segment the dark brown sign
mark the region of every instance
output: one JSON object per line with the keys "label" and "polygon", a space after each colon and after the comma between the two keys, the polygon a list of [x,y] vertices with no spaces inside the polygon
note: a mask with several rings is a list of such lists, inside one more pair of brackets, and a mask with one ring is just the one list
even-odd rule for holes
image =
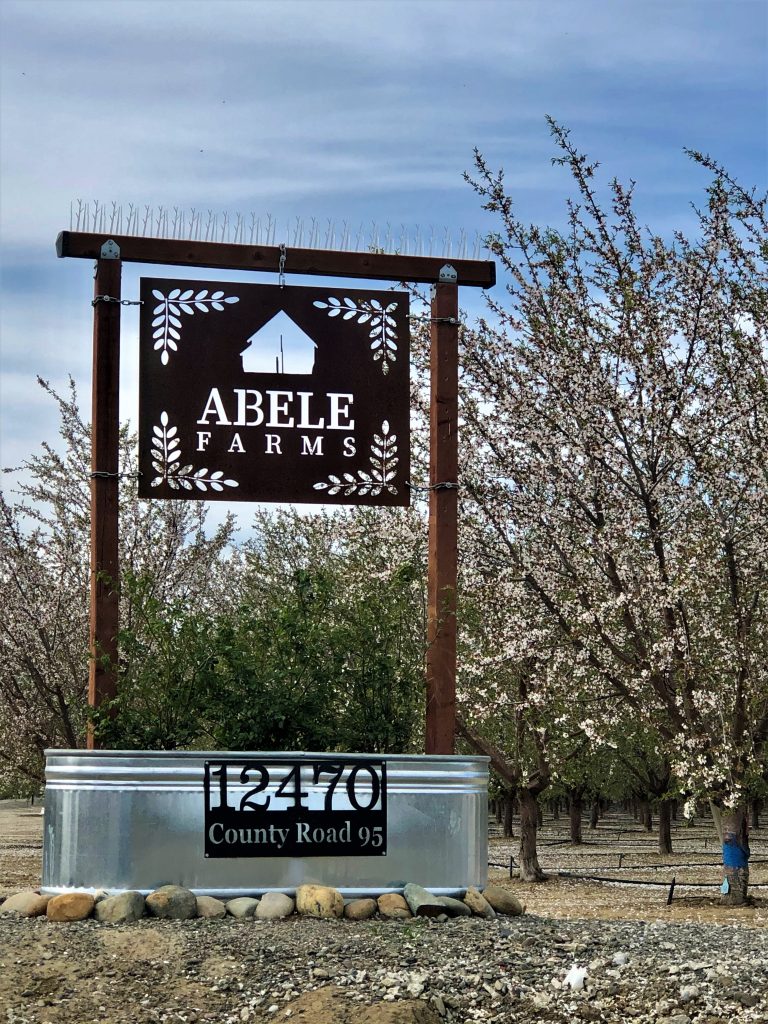
{"label": "dark brown sign", "polygon": [[377,505],[409,504],[409,296],[402,292],[152,279],[141,279],[139,446],[140,496],[146,498],[343,503]]}

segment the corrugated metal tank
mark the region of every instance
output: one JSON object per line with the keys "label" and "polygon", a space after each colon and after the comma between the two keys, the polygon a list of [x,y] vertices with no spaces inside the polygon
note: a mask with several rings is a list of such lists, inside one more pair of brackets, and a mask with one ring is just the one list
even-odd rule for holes
{"label": "corrugated metal tank", "polygon": [[[170,752],[47,750],[43,891],[51,894],[70,890],[149,891],[169,882],[224,898],[274,891],[292,892],[301,883],[332,885],[349,897],[381,894],[414,881],[439,894],[457,894],[471,885],[483,887],[487,880],[488,758],[433,755],[385,755],[254,752]],[[353,837],[352,854],[297,855],[307,844],[282,852],[270,845],[267,824],[284,823],[285,836],[323,836],[322,827],[345,823],[337,838]],[[253,855],[229,856],[225,837],[234,841],[238,823],[266,827],[237,834],[252,844]],[[228,823],[211,826],[222,804],[232,803]],[[276,792],[296,763],[300,770],[280,796]],[[346,767],[329,797],[333,766]],[[370,841],[377,821],[383,850]],[[222,761],[226,763],[227,791],[220,791]],[[261,810],[269,796],[269,814]]]}

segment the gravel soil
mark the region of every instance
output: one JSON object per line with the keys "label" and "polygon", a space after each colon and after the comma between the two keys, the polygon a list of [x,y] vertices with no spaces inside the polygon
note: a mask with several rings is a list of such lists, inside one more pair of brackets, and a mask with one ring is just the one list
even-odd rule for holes
{"label": "gravel soil", "polygon": [[[293,918],[278,922],[224,920],[172,922],[145,920],[132,925],[102,925],[92,920],[65,925],[0,915],[0,1024],[142,1024],[161,1021],[230,1024],[287,1020],[315,1024],[436,1024],[446,1021],[633,1021],[663,1024],[725,1024],[729,1022],[768,1022],[768,902],[763,888],[754,907],[742,910],[721,909],[709,890],[687,890],[667,908],[665,889],[555,878],[541,886],[526,886],[508,878],[508,871],[493,869],[492,881],[509,886],[529,907],[520,918],[353,922]],[[40,883],[41,818],[20,804],[0,803],[0,897]],[[607,868],[596,837],[591,851],[558,846],[556,823],[546,828],[540,855],[545,868],[604,874]],[[609,854],[642,866],[625,872],[628,877],[669,871],[631,831],[623,849],[619,839]],[[515,845],[493,837],[490,860],[504,864]],[[587,970],[585,989],[574,992],[564,981],[574,965]]]}

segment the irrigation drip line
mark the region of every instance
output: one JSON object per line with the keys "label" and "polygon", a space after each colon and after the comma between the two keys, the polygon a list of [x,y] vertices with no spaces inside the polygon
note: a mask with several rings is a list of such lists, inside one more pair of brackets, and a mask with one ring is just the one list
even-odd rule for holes
{"label": "irrigation drip line", "polygon": [[[641,870],[661,870],[686,866],[697,867],[722,867],[722,860],[711,862],[670,862],[662,864],[649,865],[637,864],[620,864],[615,866],[605,865],[603,869],[610,870],[628,869]],[[750,867],[754,865],[768,863],[768,858],[750,858],[749,863]]]}
{"label": "irrigation drip line", "polygon": [[[543,847],[552,846],[573,845],[578,848],[583,847],[602,847],[608,850],[615,849],[616,841],[602,841],[590,839],[581,843],[571,844],[571,840],[560,840],[552,842],[542,842],[538,845]],[[646,849],[655,845],[658,841],[658,835],[649,835],[648,842],[623,842],[619,845],[634,849]],[[710,845],[719,848],[720,842],[713,836]],[[752,846],[762,845],[761,841],[754,841],[750,836],[750,842]],[[706,850],[708,842],[700,839],[695,841],[703,845]],[[673,843],[680,843],[680,838],[673,835]],[[687,839],[683,841],[690,842],[694,840]]]}
{"label": "irrigation drip line", "polygon": [[[672,904],[676,888],[704,888],[712,890],[718,888],[716,882],[678,882],[674,875],[670,882],[666,882],[632,879],[619,879],[602,876],[588,875],[561,870],[550,872],[558,877],[603,882],[619,886],[640,885],[668,889],[666,903],[668,907]],[[768,888],[768,883],[752,883],[749,888]],[[510,857],[509,871],[512,878],[512,869],[517,866],[513,857]],[[489,861],[489,866],[503,868],[508,866]]]}
{"label": "irrigation drip line", "polygon": [[[722,867],[722,860],[717,861],[697,862],[669,862],[661,864],[632,864],[602,865],[603,870],[652,870],[656,871],[684,867]],[[768,858],[750,858],[750,867],[759,864],[764,864],[768,863]],[[506,864],[500,864],[489,861],[489,865],[497,867],[506,867]]]}
{"label": "irrigation drip line", "polygon": [[[565,877],[583,880],[591,880],[605,882],[618,885],[642,885],[669,888],[670,882],[629,879],[619,879],[602,876],[595,876],[559,870],[556,873],[558,877]],[[681,888],[686,887],[717,888],[717,882],[676,882],[676,887]],[[750,888],[768,887],[768,883],[750,883]]]}
{"label": "irrigation drip line", "polygon": [[[622,863],[615,865],[601,865],[602,868],[607,870],[620,869],[647,869],[660,870],[685,866],[698,867],[713,867],[722,866],[722,860],[715,861],[677,862],[666,862],[658,864]],[[750,866],[768,863],[768,858],[753,858],[751,857],[749,861]]]}
{"label": "irrigation drip line", "polygon": [[[609,856],[616,855],[615,851],[616,847],[613,843],[584,842],[577,844],[573,844],[568,840],[553,842],[543,842],[538,844],[540,848],[549,847],[558,847],[566,845],[571,845],[576,849],[587,849],[595,847],[606,847],[605,852],[601,851],[596,855],[604,855]],[[657,835],[649,838],[649,843],[623,843],[620,845],[636,851],[648,850],[651,849],[657,845],[658,839]],[[713,842],[713,846],[719,848],[719,842]],[[673,842],[677,842],[676,837],[673,837]]]}

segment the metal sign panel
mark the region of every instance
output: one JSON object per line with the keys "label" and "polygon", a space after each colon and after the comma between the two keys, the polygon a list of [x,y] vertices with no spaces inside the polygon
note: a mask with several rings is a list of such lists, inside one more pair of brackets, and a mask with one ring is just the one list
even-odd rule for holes
{"label": "metal sign panel", "polygon": [[403,292],[299,287],[162,279],[141,279],[139,449],[140,497],[150,498],[343,503],[377,505],[409,504],[409,295]]}
{"label": "metal sign panel", "polygon": [[206,761],[204,781],[205,809],[204,849],[206,858],[261,857],[384,856],[387,851],[386,767],[384,761],[346,761],[342,758],[268,758]]}

